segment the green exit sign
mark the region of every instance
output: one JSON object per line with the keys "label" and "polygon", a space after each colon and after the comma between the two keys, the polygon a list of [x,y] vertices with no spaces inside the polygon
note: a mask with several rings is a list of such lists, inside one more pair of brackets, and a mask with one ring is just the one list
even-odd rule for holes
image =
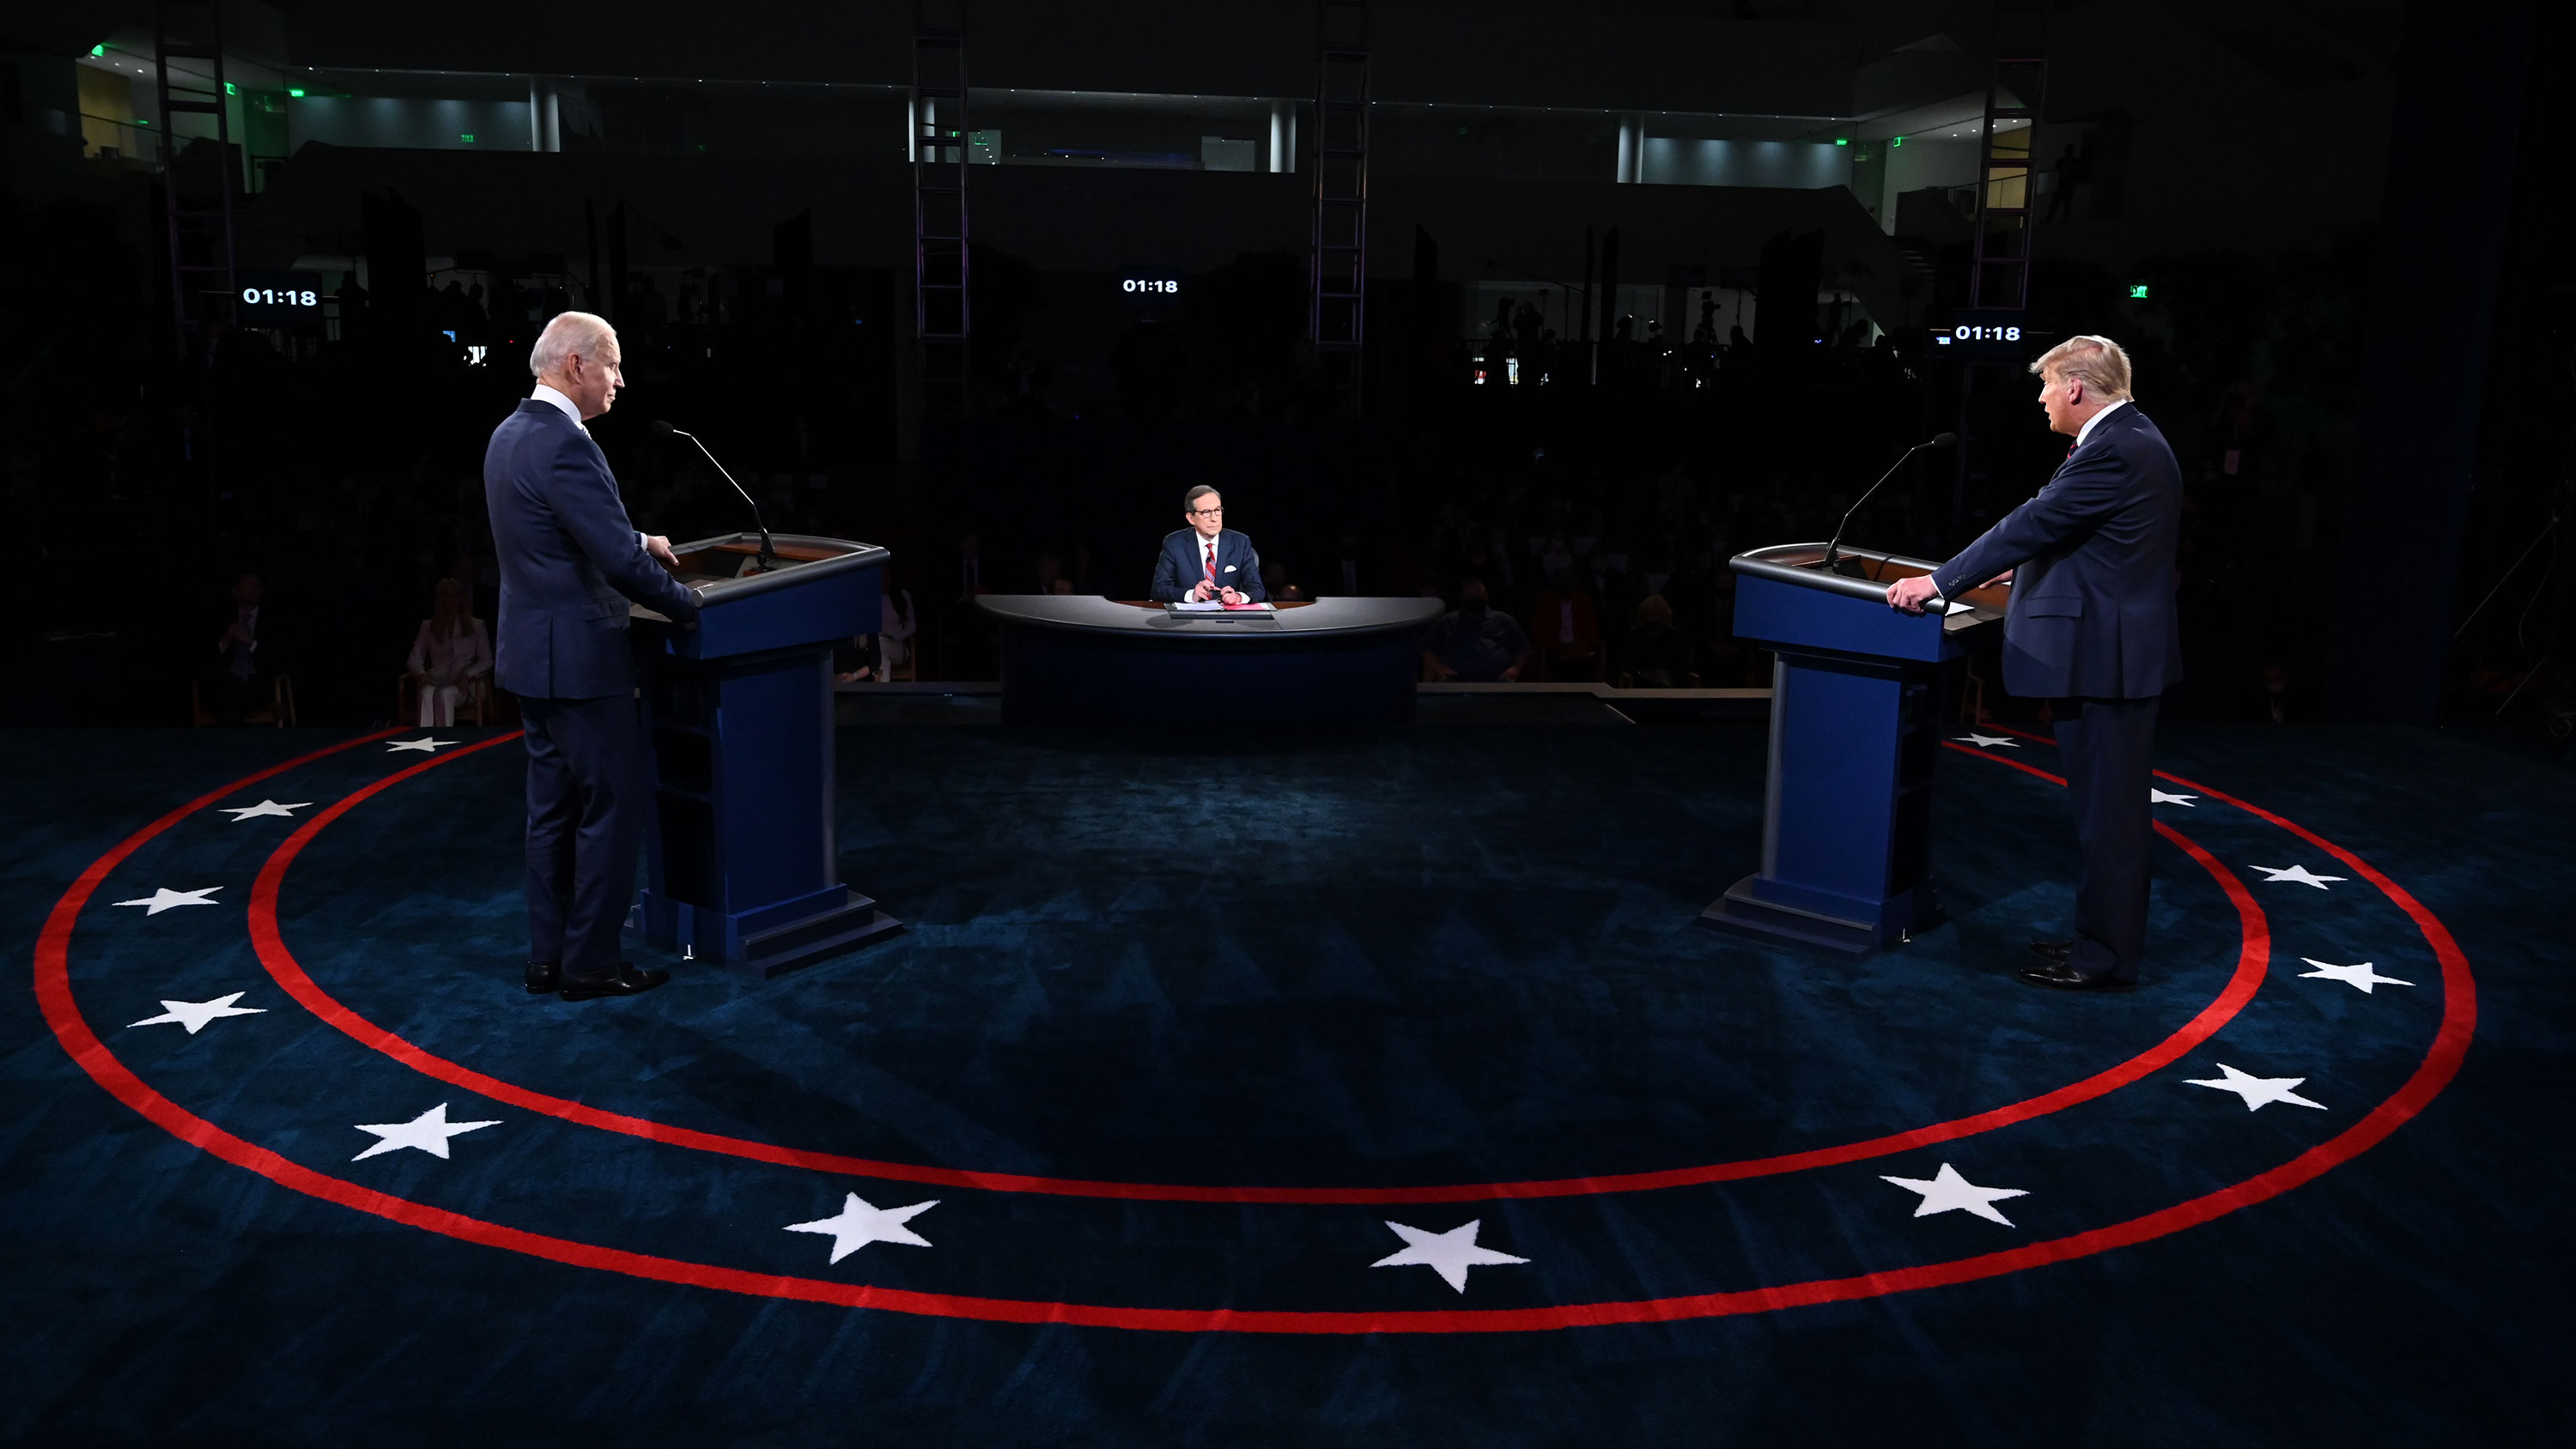
{"label": "green exit sign", "polygon": [[2127,294],[2130,299],[2137,300],[2144,300],[2149,298],[2149,286],[2145,283],[2133,283],[2128,288]]}

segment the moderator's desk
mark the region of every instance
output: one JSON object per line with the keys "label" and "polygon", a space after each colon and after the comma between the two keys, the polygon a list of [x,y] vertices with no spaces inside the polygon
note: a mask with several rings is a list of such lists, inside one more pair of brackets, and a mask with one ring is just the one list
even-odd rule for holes
{"label": "moderator's desk", "polygon": [[1445,611],[1441,601],[1421,598],[1330,598],[1281,608],[1274,618],[1196,619],[1170,616],[1161,609],[1093,597],[985,594],[976,603],[999,624],[1002,641],[1003,718],[1006,723],[1175,724],[1194,716],[1248,723],[1358,725],[1408,723],[1414,718],[1418,654],[1425,629]]}

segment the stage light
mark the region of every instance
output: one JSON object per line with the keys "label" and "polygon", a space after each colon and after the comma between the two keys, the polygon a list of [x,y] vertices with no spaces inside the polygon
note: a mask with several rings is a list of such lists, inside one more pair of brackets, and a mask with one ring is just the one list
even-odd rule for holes
{"label": "stage light", "polygon": [[307,92],[302,88],[289,88],[288,95],[292,98],[304,98]]}
{"label": "stage light", "polygon": [[1849,145],[1848,138],[1837,137],[1834,142],[1836,146],[1840,147]]}
{"label": "stage light", "polygon": [[1904,138],[1900,135],[1891,138],[1890,144],[1892,148],[1902,146]]}
{"label": "stage light", "polygon": [[92,58],[104,58],[107,48],[103,43],[94,45],[90,53]]}
{"label": "stage light", "polygon": [[2128,289],[2128,295],[2131,300],[2146,300],[2149,296],[2149,286],[2145,283],[2132,283]]}
{"label": "stage light", "polygon": [[476,139],[475,134],[471,133],[460,133],[459,139],[461,143],[474,143]]}

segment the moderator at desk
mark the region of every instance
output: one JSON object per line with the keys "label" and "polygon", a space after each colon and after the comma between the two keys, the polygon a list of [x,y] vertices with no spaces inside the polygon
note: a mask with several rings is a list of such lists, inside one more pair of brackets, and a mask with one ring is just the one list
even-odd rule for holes
{"label": "moderator at desk", "polygon": [[1156,605],[1061,595],[984,595],[976,603],[1000,625],[1005,723],[1170,724],[1193,718],[1224,723],[1373,725],[1406,723],[1414,719],[1416,663],[1422,633],[1444,609],[1439,600],[1419,598],[1330,598],[1288,605],[1262,617],[1183,617]]}

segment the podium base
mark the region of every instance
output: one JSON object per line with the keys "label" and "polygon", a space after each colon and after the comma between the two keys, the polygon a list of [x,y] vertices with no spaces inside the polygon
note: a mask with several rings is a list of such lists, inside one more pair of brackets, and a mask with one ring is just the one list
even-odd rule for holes
{"label": "podium base", "polygon": [[1763,900],[1756,893],[1759,876],[1749,876],[1735,883],[1697,919],[1701,926],[1736,931],[1765,938],[1793,940],[1858,958],[1910,939],[1910,931],[1894,926],[1881,917],[1849,917]]}
{"label": "podium base", "polygon": [[729,918],[710,910],[658,897],[648,887],[630,916],[628,928],[657,948],[685,950],[694,960],[714,962],[763,980],[775,977],[899,931],[903,923],[877,909],[875,900],[843,887],[797,902],[786,912],[775,906]]}

